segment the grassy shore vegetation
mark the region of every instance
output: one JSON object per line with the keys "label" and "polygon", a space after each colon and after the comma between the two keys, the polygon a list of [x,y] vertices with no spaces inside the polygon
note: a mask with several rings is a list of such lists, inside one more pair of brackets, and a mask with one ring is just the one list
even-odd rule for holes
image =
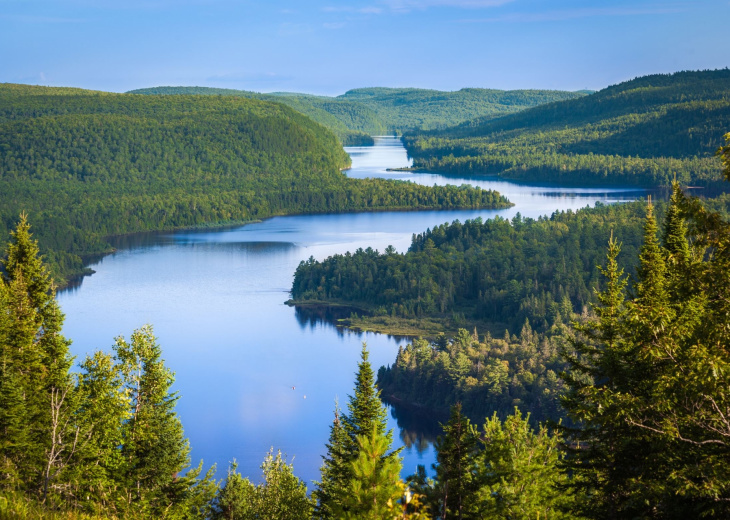
{"label": "grassy shore vegetation", "polygon": [[138,96],[71,89],[0,84],[0,233],[13,229],[21,212],[27,212],[57,282],[85,272],[82,257],[110,251],[106,236],[145,231],[249,221],[281,214],[456,207],[503,207],[509,203],[494,192],[463,187],[424,187],[410,183],[371,179],[349,179],[339,170],[349,165],[349,158],[335,137],[323,127],[286,106],[253,99],[213,96]]}
{"label": "grassy shore vegetation", "polygon": [[658,185],[669,186],[674,177],[684,185],[723,189],[721,169],[712,155],[721,143],[720,136],[730,125],[730,69],[645,76],[612,86],[585,97],[546,104],[498,119],[476,119],[448,129],[429,132],[411,132],[405,137],[406,146],[416,168],[466,174],[491,174],[513,179],[537,182]]}

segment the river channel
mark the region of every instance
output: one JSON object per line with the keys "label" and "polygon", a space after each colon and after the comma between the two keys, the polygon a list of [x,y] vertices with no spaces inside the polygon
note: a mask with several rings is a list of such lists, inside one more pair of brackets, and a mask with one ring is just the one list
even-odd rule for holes
{"label": "river channel", "polygon": [[[450,177],[436,174],[385,171],[410,164],[400,139],[379,136],[374,146],[345,148],[352,157],[352,169],[346,172],[348,176],[405,179],[427,185],[468,183],[498,190],[516,205],[505,210],[412,211],[279,217],[236,228],[140,235],[117,241],[117,252],[90,266],[97,272],[75,288],[62,291],[57,297],[66,316],[64,334],[73,340],[72,351],[78,361],[95,350],[109,350],[116,336],[128,337],[135,328],[152,323],[167,364],[176,374],[177,410],[192,445],[192,463],[218,464],[218,477],[223,477],[229,462],[236,459],[240,472],[258,482],[261,462],[269,448],[283,451],[293,463],[296,475],[308,482],[317,480],[336,401],[344,408],[352,390],[362,343],[366,341],[374,368],[393,362],[401,339],[377,334],[360,334],[336,328],[329,321],[309,316],[285,305],[295,269],[300,261],[370,247],[381,251],[391,244],[400,252],[407,251],[412,234],[446,222],[476,218],[549,215],[557,210],[578,209],[597,202],[616,203],[644,196],[643,189],[569,188],[511,183],[495,179]],[[433,428],[404,412],[389,409],[389,427],[394,429],[394,447],[403,446],[404,475],[414,472],[418,464],[429,466],[436,459],[432,446]]]}

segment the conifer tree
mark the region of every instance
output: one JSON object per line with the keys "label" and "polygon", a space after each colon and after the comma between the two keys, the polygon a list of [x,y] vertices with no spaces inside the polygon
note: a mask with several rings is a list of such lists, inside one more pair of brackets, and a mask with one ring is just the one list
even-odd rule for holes
{"label": "conifer tree", "polygon": [[567,477],[558,470],[560,435],[550,435],[546,427],[542,425],[536,433],[529,424],[529,416],[524,418],[516,408],[514,413],[503,422],[495,415],[486,421],[480,436],[485,449],[480,454],[483,484],[475,504],[470,505],[479,511],[468,518],[488,518],[516,520],[577,518],[575,514],[565,514],[560,510],[570,508],[570,499],[559,489]]}
{"label": "conifer tree", "polygon": [[37,491],[45,501],[52,482],[66,468],[77,447],[78,431],[72,420],[75,409],[75,395],[74,382],[69,372],[72,360],[68,349],[70,342],[61,335],[63,316],[55,299],[55,289],[40,255],[37,243],[32,237],[26,216],[22,215],[12,235],[3,264],[4,271],[2,275],[3,295],[6,310],[1,357],[0,408],[6,409],[0,418],[0,428],[5,423],[6,428],[13,424],[4,443],[3,464],[12,469],[23,488]]}
{"label": "conifer tree", "polygon": [[117,363],[112,355],[101,352],[96,352],[81,363],[82,372],[79,377],[79,422],[83,431],[88,433],[88,441],[84,443],[75,462],[76,470],[77,494],[90,498],[85,503],[90,503],[101,512],[114,510],[118,499],[117,490],[121,474],[125,469],[124,459],[120,447],[124,442],[123,434],[124,426],[131,414],[129,394],[124,389],[124,382]]}
{"label": "conifer tree", "polygon": [[[368,514],[371,497],[380,497],[381,503],[377,507],[384,507],[381,498],[392,491],[392,473],[397,467],[395,481],[400,482],[398,475],[400,468],[399,450],[389,451],[392,444],[392,430],[387,430],[386,412],[379,396],[380,392],[375,387],[374,374],[368,359],[367,347],[364,343],[356,377],[354,395],[349,397],[348,412],[340,419],[337,410],[330,436],[330,441],[322,470],[322,479],[314,496],[319,500],[317,511],[321,518],[341,518],[349,515]],[[398,490],[396,500],[400,495],[400,486]],[[363,453],[364,446],[368,453]]]}
{"label": "conifer tree", "polygon": [[272,450],[267,455],[261,467],[263,471],[263,482],[256,486],[237,472],[235,460],[230,466],[226,480],[213,501],[211,512],[211,519],[216,520],[297,520],[311,518],[313,510],[313,500],[307,497],[306,484],[294,475],[292,465],[287,463],[279,451],[275,457]]}
{"label": "conifer tree", "polygon": [[392,432],[386,432],[387,419],[385,410],[379,396],[380,392],[375,387],[374,373],[368,360],[369,354],[367,350],[367,346],[363,344],[361,355],[361,360],[358,365],[358,370],[356,377],[354,395],[349,397],[348,408],[348,413],[344,418],[344,427],[351,440],[351,448],[357,452],[357,437],[363,435],[367,437],[374,427],[378,434],[385,434],[389,441],[392,442]]}
{"label": "conifer tree", "polygon": [[439,437],[435,444],[438,464],[434,466],[436,473],[436,488],[434,494],[438,501],[435,508],[443,519],[455,519],[470,518],[469,511],[474,504],[479,484],[477,474],[477,455],[478,433],[461,411],[461,404],[458,403],[451,408],[451,415],[449,420],[443,427],[443,436]]}
{"label": "conifer tree", "polygon": [[401,497],[402,490],[400,478],[401,458],[394,452],[388,453],[391,443],[387,436],[380,434],[374,425],[369,435],[358,435],[357,440],[357,456],[351,463],[352,478],[347,494],[344,498],[345,518],[356,520],[379,520],[393,518],[397,515],[399,509],[397,502]]}
{"label": "conifer tree", "polygon": [[[658,243],[652,211],[648,213],[635,293],[623,306],[621,297],[611,297],[617,287],[615,269],[606,268],[607,287],[599,296],[596,321],[577,330],[582,340],[575,343],[575,354],[567,355],[571,370],[566,377],[570,389],[563,404],[584,429],[571,435],[573,448],[567,464],[574,476],[573,483],[587,498],[580,512],[594,518],[656,517],[665,518],[725,517],[730,512],[727,505],[730,498],[730,471],[726,462],[730,452],[730,428],[726,425],[730,412],[730,365],[728,321],[730,310],[730,226],[717,215],[708,213],[697,200],[687,199],[675,183],[664,226],[663,245]],[[617,330],[614,341],[604,331]],[[609,266],[616,254],[609,247]]]}
{"label": "conifer tree", "polygon": [[605,278],[603,291],[597,293],[597,304],[593,306],[595,318],[575,325],[576,338],[570,342],[571,349],[562,352],[570,369],[562,375],[568,387],[562,403],[576,424],[575,428],[562,428],[572,441],[565,446],[569,456],[561,462],[572,475],[571,486],[579,500],[575,505],[578,513],[594,518],[618,518],[625,516],[624,503],[630,494],[625,485],[633,478],[635,454],[634,433],[623,418],[627,403],[625,397],[632,391],[637,378],[641,378],[641,370],[634,368],[637,361],[634,347],[626,338],[626,326],[625,289],[627,284],[617,260],[621,248],[613,236],[609,241],[606,267],[599,269]]}
{"label": "conifer tree", "polygon": [[127,503],[134,510],[145,510],[158,511],[167,506],[170,500],[176,501],[182,498],[167,495],[173,480],[189,463],[189,445],[174,409],[178,396],[169,390],[175,378],[161,358],[161,350],[155,339],[151,326],[147,325],[133,332],[130,343],[122,337],[117,338],[115,351],[124,379],[125,390],[130,397],[129,417],[123,428],[122,455],[124,459],[124,473],[126,477]]}
{"label": "conifer tree", "polygon": [[323,456],[323,464],[321,470],[321,480],[317,483],[312,495],[316,502],[315,511],[315,518],[328,519],[335,518],[335,513],[339,508],[337,504],[341,503],[346,493],[346,487],[351,479],[350,467],[348,463],[350,452],[348,448],[350,439],[345,430],[342,422],[341,413],[338,405],[336,405],[333,423],[330,428],[329,442],[326,446],[327,454]]}

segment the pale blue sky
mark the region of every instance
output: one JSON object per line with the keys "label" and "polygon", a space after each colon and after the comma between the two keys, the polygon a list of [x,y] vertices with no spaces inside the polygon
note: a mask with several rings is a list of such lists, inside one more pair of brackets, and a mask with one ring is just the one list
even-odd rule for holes
{"label": "pale blue sky", "polygon": [[682,70],[723,68],[730,65],[730,0],[647,1],[641,0],[275,0],[263,1],[195,0],[0,0],[0,81],[118,91],[163,85],[197,85],[261,91],[292,91],[336,95],[352,88],[372,86],[415,87],[455,90],[464,87],[501,88],[599,89],[639,75]]}

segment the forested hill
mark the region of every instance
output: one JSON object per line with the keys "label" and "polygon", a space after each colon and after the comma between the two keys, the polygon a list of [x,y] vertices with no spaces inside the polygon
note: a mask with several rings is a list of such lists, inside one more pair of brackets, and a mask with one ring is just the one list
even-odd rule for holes
{"label": "forested hill", "polygon": [[325,260],[302,262],[296,271],[291,292],[296,304],[310,301],[344,303],[372,312],[373,316],[366,319],[373,322],[388,317],[395,321],[412,319],[441,321],[443,331],[461,326],[492,330],[496,335],[505,331],[518,334],[526,320],[535,331],[544,332],[576,312],[580,313],[591,303],[606,245],[612,233],[624,244],[620,260],[630,273],[634,267],[633,260],[641,243],[644,203],[635,202],[618,205],[601,205],[576,212],[556,212],[550,218],[526,219],[517,216],[511,222],[501,218],[444,224],[414,236],[409,251],[403,255],[389,250],[382,253],[368,249],[331,257]]}
{"label": "forested hill", "polygon": [[116,234],[250,220],[281,214],[402,208],[487,207],[507,205],[504,199],[494,192],[456,187],[431,188],[380,180],[350,180],[339,170],[349,164],[349,158],[333,134],[307,117],[283,105],[238,97],[204,96],[142,96],[9,84],[0,84],[0,233],[13,229],[20,213],[25,211],[57,278],[82,271],[81,255],[102,252],[110,249],[103,237]]}
{"label": "forested hill", "polygon": [[365,88],[351,90],[340,96],[332,97],[293,93],[279,93],[263,94],[239,90],[198,87],[157,87],[130,91],[134,94],[165,95],[214,95],[248,97],[283,103],[308,116],[331,129],[345,145],[367,143],[370,135],[400,133],[412,130],[427,130],[451,126],[478,117],[492,118],[514,113],[523,109],[554,101],[582,97],[586,93],[544,90],[524,90],[506,91],[489,89],[467,88],[454,92],[409,88]]}
{"label": "forested hill", "polygon": [[448,129],[408,135],[406,141],[409,154],[414,157],[416,167],[466,173],[498,174],[509,178],[536,181],[611,183],[651,185],[668,185],[675,174],[682,184],[716,186],[721,176],[719,164],[712,156],[720,145],[722,136],[730,126],[730,69],[645,76],[622,83],[581,98],[546,104],[498,119],[480,118]]}
{"label": "forested hill", "polygon": [[489,119],[502,116],[547,103],[556,101],[584,97],[585,93],[548,90],[513,90],[509,91],[477,88],[464,88],[458,91],[449,92],[410,88],[363,88],[351,90],[338,98],[362,104],[373,110],[387,125],[388,132],[403,132],[411,130],[426,130],[447,127],[478,117]]}

